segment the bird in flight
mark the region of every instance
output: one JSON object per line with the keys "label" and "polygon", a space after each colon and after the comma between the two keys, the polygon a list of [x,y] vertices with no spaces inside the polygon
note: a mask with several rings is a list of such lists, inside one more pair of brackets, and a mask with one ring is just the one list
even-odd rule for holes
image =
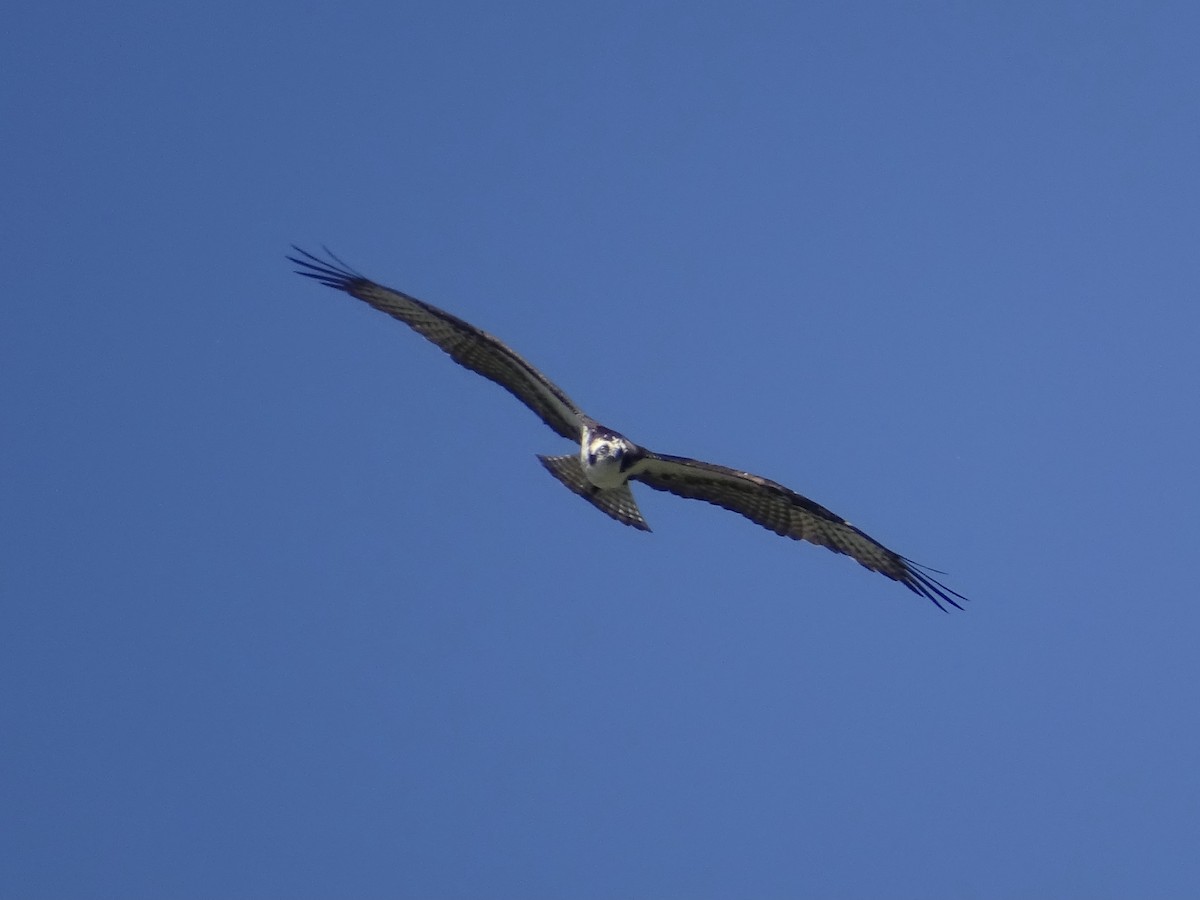
{"label": "bird in flight", "polygon": [[964,597],[933,578],[930,570],[892,551],[829,510],[782,485],[761,476],[689,458],[652,452],[584,414],[566,393],[504,343],[454,315],[404,293],[379,284],[355,272],[332,253],[324,260],[293,245],[297,256],[288,256],[299,274],[346,293],[403,322],[447,353],[454,361],[503,387],[537,414],[557,434],[580,445],[578,452],[559,456],[537,456],[545,468],[565,486],[614,519],[639,530],[650,531],[630,489],[630,480],[686,498],[701,500],[739,514],[778,535],[823,546],[897,582],[945,610],[944,602],[961,610]]}

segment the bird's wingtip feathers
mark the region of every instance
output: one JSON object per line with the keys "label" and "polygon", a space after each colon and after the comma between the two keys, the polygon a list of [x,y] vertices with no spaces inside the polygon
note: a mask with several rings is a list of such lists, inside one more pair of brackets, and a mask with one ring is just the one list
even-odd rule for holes
{"label": "bird's wingtip feathers", "polygon": [[960,610],[965,608],[958,601],[969,602],[968,598],[941,583],[930,573],[945,574],[937,570],[922,566],[906,558],[902,558],[906,571],[906,577],[898,580],[915,593],[928,599],[944,612],[949,612],[942,603],[946,603]]}
{"label": "bird's wingtip feathers", "polygon": [[353,282],[366,280],[363,276],[342,260],[326,246],[321,246],[328,259],[323,259],[293,244],[291,246],[297,255],[286,255],[287,259],[298,267],[296,273],[313,279],[329,287],[344,290]]}

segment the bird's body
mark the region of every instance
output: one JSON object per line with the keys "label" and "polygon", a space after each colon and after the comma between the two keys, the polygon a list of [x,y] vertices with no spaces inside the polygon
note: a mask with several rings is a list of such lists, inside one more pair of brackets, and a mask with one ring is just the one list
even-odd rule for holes
{"label": "bird's body", "polygon": [[654,453],[585,415],[566,393],[499,340],[450,313],[360,276],[334,257],[328,262],[296,248],[299,256],[288,258],[300,267],[297,272],[361,300],[409,325],[452,357],[455,361],[502,386],[535,412],[556,433],[579,444],[578,452],[560,456],[538,456],[553,476],[610,517],[640,530],[650,531],[629,488],[632,480],[686,498],[702,500],[739,514],[780,535],[824,546],[900,583],[939,606],[944,602],[961,609],[963,596],[939,583],[928,571],[887,548],[829,510],[775,482],[753,474],[684,457]]}

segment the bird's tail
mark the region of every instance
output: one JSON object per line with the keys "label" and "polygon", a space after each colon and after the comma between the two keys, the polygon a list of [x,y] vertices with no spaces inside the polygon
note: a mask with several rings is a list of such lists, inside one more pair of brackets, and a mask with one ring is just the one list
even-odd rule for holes
{"label": "bird's tail", "polygon": [[627,482],[616,488],[602,489],[590,483],[585,476],[578,454],[537,457],[549,472],[567,487],[611,517],[625,524],[644,531],[651,531],[642,516]]}

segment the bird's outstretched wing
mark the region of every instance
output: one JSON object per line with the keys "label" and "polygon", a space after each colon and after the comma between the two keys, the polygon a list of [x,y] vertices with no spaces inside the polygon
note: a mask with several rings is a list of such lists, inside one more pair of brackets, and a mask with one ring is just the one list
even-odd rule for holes
{"label": "bird's outstretched wing", "polygon": [[756,475],[691,459],[643,451],[644,457],[631,468],[631,477],[654,489],[707,502],[737,513],[782,536],[810,542],[851,557],[867,568],[895,580],[944,609],[943,602],[962,609],[959,602],[967,599],[937,581],[923,568],[887,548],[829,510],[777,483]]}
{"label": "bird's outstretched wing", "polygon": [[296,271],[329,287],[340,290],[405,323],[440,348],[461,365],[495,382],[518,398],[558,434],[573,441],[580,440],[583,417],[578,407],[561,389],[501,341],[452,314],[403,293],[376,283],[356,273],[330,252],[330,260],[323,260],[293,245],[298,256],[288,256],[299,267]]}

